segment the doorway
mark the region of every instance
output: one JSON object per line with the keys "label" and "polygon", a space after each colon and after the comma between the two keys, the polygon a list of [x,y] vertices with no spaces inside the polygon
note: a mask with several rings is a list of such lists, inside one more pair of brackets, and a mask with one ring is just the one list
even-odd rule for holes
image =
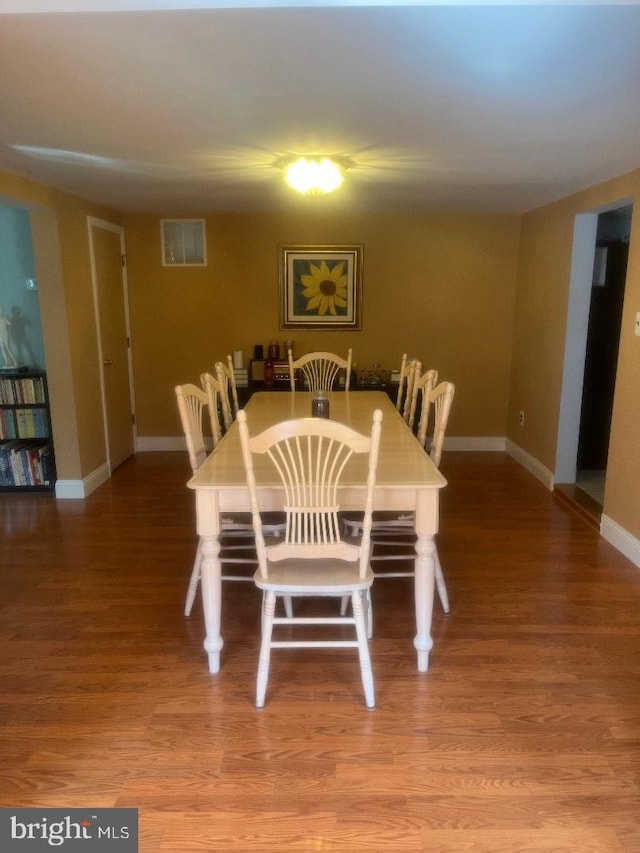
{"label": "doorway", "polygon": [[90,217],[88,221],[95,309],[98,334],[98,345],[107,461],[110,473],[134,453],[135,439],[135,424],[127,288],[123,229],[110,223]]}
{"label": "doorway", "polygon": [[632,207],[628,206],[599,214],[598,219],[593,277],[591,291],[577,460],[576,485],[602,506],[606,471],[625,286]]}
{"label": "doorway", "polygon": [[572,263],[569,307],[555,481],[562,491],[571,485],[573,498],[599,519],[602,509],[623,303],[625,287],[628,246],[633,208],[628,199],[614,207],[576,217]]}

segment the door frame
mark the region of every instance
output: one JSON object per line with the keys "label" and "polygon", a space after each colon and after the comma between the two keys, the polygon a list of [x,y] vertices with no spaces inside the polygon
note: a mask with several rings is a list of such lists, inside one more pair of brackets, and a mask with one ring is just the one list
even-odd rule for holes
{"label": "door frame", "polygon": [[633,198],[625,197],[614,202],[576,215],[575,220],[571,264],[565,347],[554,480],[555,484],[571,484],[576,482],[578,450],[587,342],[587,336],[598,223],[598,217],[602,213],[633,205]]}
{"label": "door frame", "polygon": [[89,238],[89,250],[98,354],[98,368],[100,379],[102,407],[104,440],[107,464],[111,475],[111,456],[109,444],[107,401],[104,375],[103,354],[103,344],[101,336],[101,328],[95,252],[93,237],[93,229],[98,228],[118,234],[120,242],[120,252],[123,260],[122,267],[122,281],[124,305],[125,326],[128,344],[127,349],[127,360],[129,379],[130,400],[132,416],[132,433],[134,452],[137,444],[137,432],[134,385],[133,380],[133,366],[128,291],[128,285],[124,231],[123,227],[99,218],[88,216],[87,223]]}

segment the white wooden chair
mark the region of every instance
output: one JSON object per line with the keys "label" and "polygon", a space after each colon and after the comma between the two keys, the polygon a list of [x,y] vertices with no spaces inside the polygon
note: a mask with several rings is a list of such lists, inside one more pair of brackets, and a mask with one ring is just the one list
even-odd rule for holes
{"label": "white wooden chair", "polygon": [[[203,374],[207,387],[207,391],[191,383],[175,387],[178,408],[183,429],[192,473],[197,471],[206,458],[208,452],[203,431],[203,424],[205,409],[209,409],[213,446],[220,438],[220,426],[217,414],[217,381],[209,374]],[[221,542],[221,559],[224,569],[231,565],[243,565],[251,568],[256,566],[256,557],[252,526],[245,525],[240,527],[232,520],[223,519]],[[190,616],[201,575],[201,544],[199,540],[188,585],[184,611],[185,618]],[[223,571],[222,580],[252,581],[252,573],[247,571],[243,574],[233,574]],[[242,541],[238,537],[245,537],[246,545]],[[233,541],[229,542],[231,536]]]}
{"label": "white wooden chair", "polygon": [[295,392],[296,386],[295,371],[300,370],[307,382],[308,390],[313,391],[320,390],[331,391],[340,370],[346,370],[344,391],[349,391],[350,384],[352,357],[352,349],[349,348],[346,360],[335,354],[326,352],[313,352],[302,356],[294,361],[292,351],[288,350],[289,371],[291,391]]}
{"label": "white wooden chair", "polygon": [[214,366],[217,380],[220,386],[221,404],[223,418],[225,431],[229,429],[240,407],[238,401],[237,388],[233,363],[231,355],[227,355],[226,362],[220,361],[216,362]]}
{"label": "white wooden chair", "polygon": [[418,359],[408,359],[406,352],[402,358],[401,366],[400,370],[398,391],[396,401],[396,408],[402,415],[408,424],[410,415],[413,387],[416,380],[420,375],[422,365]]}
{"label": "white wooden chair", "polygon": [[[429,453],[431,459],[439,468],[443,450],[446,431],[455,392],[455,385],[450,382],[439,382],[422,401],[421,414],[418,426],[418,439],[421,444]],[[428,434],[428,428],[431,406],[434,407],[434,423],[430,443],[427,448]]]}
{"label": "white wooden chair", "polygon": [[[421,362],[416,359],[408,360],[406,352],[402,358],[400,373],[400,382],[396,402],[396,408],[402,415],[405,422],[413,428],[413,423],[409,422],[415,408],[412,404],[413,390],[420,378],[421,368]],[[342,522],[344,530],[351,535],[358,535],[361,527],[362,513],[349,511],[342,514]],[[377,523],[375,517],[373,524],[375,529]],[[344,610],[345,602],[342,603]]]}
{"label": "white wooden chair", "polygon": [[[200,377],[201,386],[206,395],[207,399],[205,404],[208,412],[212,442],[212,448],[215,448],[220,440],[224,431],[221,422],[221,417],[223,410],[223,389],[221,383],[211,373],[202,373]],[[204,406],[199,416],[201,425],[204,418]],[[190,421],[190,429],[193,433],[193,421]],[[190,460],[193,470],[193,460]],[[192,406],[195,401],[191,401]],[[202,428],[199,433],[202,434]]]}
{"label": "white wooden chair", "polygon": [[[229,429],[239,409],[231,356],[228,355],[229,369],[221,362],[216,362],[217,378],[208,373],[201,374],[201,383],[208,396],[210,417],[212,422],[212,435],[217,425],[218,430],[217,437],[214,441],[214,448],[222,434],[220,427],[220,411],[223,419],[225,432]],[[248,514],[228,516],[223,519],[223,532],[249,535],[253,540],[253,526]],[[285,526],[280,513],[266,513],[263,517],[263,523],[269,534],[276,536],[283,535]],[[234,409],[231,408],[229,397],[229,387],[233,390]]]}
{"label": "white wooden chair", "polygon": [[420,444],[425,447],[426,434],[430,402],[429,401],[429,396],[437,384],[438,372],[436,369],[430,369],[422,373],[421,364],[414,374],[412,383],[409,413],[407,422],[410,429],[414,430],[416,412],[418,407],[418,399],[421,404],[419,419],[418,434],[422,424],[424,434]]}
{"label": "white wooden chair", "polygon": [[[263,591],[262,634],[257,676],[256,707],[263,707],[268,683],[271,648],[358,648],[366,707],[373,708],[375,704],[373,679],[368,644],[364,602],[374,578],[369,564],[371,520],[382,417],[380,410],[374,411],[371,435],[361,435],[345,425],[328,419],[306,418],[286,421],[250,438],[245,411],[237,413],[253,519],[259,567],[254,576],[255,584]],[[361,539],[348,541],[341,537],[339,517],[339,489],[341,477],[354,454],[367,455],[366,492]],[[287,520],[285,537],[276,544],[266,542],[261,521],[258,484],[263,480],[272,483],[275,472],[282,485],[282,504]],[[333,598],[346,596],[351,598],[352,615],[274,617],[277,597]],[[356,639],[296,639],[290,632],[281,640],[273,639],[273,626],[344,625],[355,626]]]}
{"label": "white wooden chair", "polygon": [[[435,465],[439,467],[441,459],[447,425],[456,388],[451,382],[442,382],[434,387],[437,377],[437,371],[429,370],[419,379],[420,387],[414,389],[414,402],[412,407],[415,411],[415,399],[420,391],[422,392],[421,412],[418,427],[418,439],[428,452]],[[374,518],[372,532],[373,553],[372,562],[376,578],[414,577],[413,568],[403,571],[382,571],[377,568],[380,562],[411,560],[415,557],[414,548],[414,522],[413,513],[404,516],[393,518]],[[434,554],[436,587],[444,612],[448,613],[450,609],[447,589],[437,549]],[[432,406],[434,411],[433,430],[428,449],[426,446],[429,420]]]}

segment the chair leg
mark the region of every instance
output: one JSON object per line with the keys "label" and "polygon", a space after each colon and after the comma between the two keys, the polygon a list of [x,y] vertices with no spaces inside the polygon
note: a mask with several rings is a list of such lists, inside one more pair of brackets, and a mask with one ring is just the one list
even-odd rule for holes
{"label": "chair leg", "polygon": [[448,614],[450,609],[447,590],[437,549],[434,554],[435,570],[435,580],[438,593],[444,612]]}
{"label": "chair leg", "polygon": [[367,638],[367,630],[365,622],[365,614],[362,594],[359,590],[352,593],[352,606],[358,644],[359,656],[362,680],[365,696],[365,700],[367,708],[371,709],[375,707],[375,702],[373,676]]}
{"label": "chair leg", "polygon": [[292,596],[283,596],[284,601],[285,615],[289,618],[293,618],[293,613]]}
{"label": "chair leg", "polygon": [[262,637],[258,665],[256,695],[256,707],[260,708],[264,707],[267,686],[269,673],[271,642],[276,603],[276,597],[275,593],[271,591],[267,591],[263,597],[262,630]]}
{"label": "chair leg", "polygon": [[[373,612],[372,605],[371,590],[367,590],[365,594],[366,599],[365,620],[368,639],[371,639],[373,635]],[[341,597],[340,615],[345,616],[347,612],[350,599],[349,595]]]}
{"label": "chair leg", "polygon": [[200,569],[202,556],[201,553],[201,545],[200,541],[198,543],[192,571],[188,586],[187,594],[185,604],[184,614],[186,618],[190,617],[192,609],[195,599],[200,578]]}

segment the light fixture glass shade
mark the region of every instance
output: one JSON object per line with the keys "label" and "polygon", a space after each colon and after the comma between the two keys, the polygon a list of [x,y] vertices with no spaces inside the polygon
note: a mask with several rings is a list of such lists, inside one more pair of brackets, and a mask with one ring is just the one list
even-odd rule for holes
{"label": "light fixture glass shade", "polygon": [[285,168],[285,180],[288,185],[302,194],[315,195],[323,193],[328,193],[338,188],[342,183],[344,178],[341,166],[337,163],[326,157],[319,159],[309,159],[302,157]]}

